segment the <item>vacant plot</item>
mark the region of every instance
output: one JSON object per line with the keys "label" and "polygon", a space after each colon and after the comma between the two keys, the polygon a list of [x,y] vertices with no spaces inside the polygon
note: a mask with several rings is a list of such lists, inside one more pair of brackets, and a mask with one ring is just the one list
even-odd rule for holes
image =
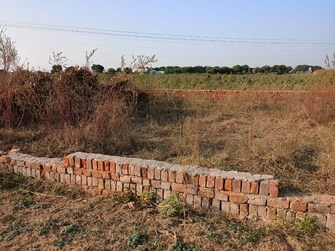
{"label": "vacant plot", "polygon": [[[53,102],[59,106],[44,106],[50,101],[47,97],[45,103],[40,104],[39,93],[41,89],[29,89],[30,98],[13,98],[14,108],[22,104],[18,101],[24,100],[25,110],[17,109],[17,114],[6,113],[13,122],[10,126],[3,126],[0,130],[0,147],[5,150],[17,145],[25,152],[40,156],[60,156],[77,151],[95,152],[113,155],[134,156],[149,159],[163,160],[180,164],[191,164],[227,170],[247,171],[253,173],[271,174],[280,179],[281,191],[321,193],[335,194],[335,158],[334,154],[335,144],[335,94],[332,84],[333,74],[302,76],[293,75],[276,77],[293,81],[297,78],[312,78],[319,83],[320,87],[316,92],[309,83],[310,91],[303,95],[291,95],[287,97],[239,96],[230,96],[222,100],[217,100],[191,95],[185,99],[169,96],[152,97],[132,91],[133,85],[123,77],[115,77],[108,87],[101,88],[92,74],[81,70],[59,76],[37,75],[29,75],[28,79],[42,83],[48,77],[50,91],[70,104],[66,107],[57,100]],[[78,95],[63,88],[71,88],[71,84],[77,89],[83,84],[94,87],[95,93],[88,97],[83,91]],[[18,84],[14,95],[22,94],[29,85]],[[134,75],[129,78],[150,78],[150,76]],[[264,78],[273,78],[272,74]],[[44,117],[38,114],[43,111]],[[252,75],[251,78],[261,77]]]}
{"label": "vacant plot", "polygon": [[[334,236],[323,231],[312,221],[307,219],[297,220],[289,224],[279,223],[275,225],[264,226],[258,222],[233,220],[213,212],[195,213],[184,207],[181,214],[170,214],[166,215],[161,206],[153,204],[149,196],[144,194],[139,199],[130,193],[117,194],[113,198],[91,197],[72,187],[56,184],[43,182],[11,174],[0,173],[0,197],[1,201],[0,230],[0,249],[8,250],[21,249],[48,250],[172,250],[266,250],[272,249],[281,250],[293,250],[318,249],[331,250],[334,245]],[[176,202],[171,202],[168,206],[176,208]]]}

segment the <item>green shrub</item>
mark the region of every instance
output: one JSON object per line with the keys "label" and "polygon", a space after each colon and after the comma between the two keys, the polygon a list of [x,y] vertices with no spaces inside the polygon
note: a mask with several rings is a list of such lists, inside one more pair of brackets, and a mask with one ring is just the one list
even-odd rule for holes
{"label": "green shrub", "polygon": [[158,205],[158,209],[161,215],[165,216],[166,217],[179,217],[183,216],[184,210],[183,204],[179,197],[177,195],[173,194],[166,200],[165,200]]}

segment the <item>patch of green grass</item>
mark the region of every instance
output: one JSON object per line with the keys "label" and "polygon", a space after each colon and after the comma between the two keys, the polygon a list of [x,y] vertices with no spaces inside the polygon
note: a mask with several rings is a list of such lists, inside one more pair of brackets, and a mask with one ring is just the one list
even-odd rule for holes
{"label": "patch of green grass", "polygon": [[165,216],[166,217],[182,217],[184,213],[184,206],[182,202],[178,196],[174,194],[167,199],[163,201],[158,205],[158,209],[161,215]]}
{"label": "patch of green grass", "polygon": [[303,217],[305,218],[297,219],[296,219],[289,223],[285,223],[285,226],[288,234],[297,238],[303,237],[307,235],[308,236],[314,236],[320,229],[320,228],[315,220],[307,217]]}

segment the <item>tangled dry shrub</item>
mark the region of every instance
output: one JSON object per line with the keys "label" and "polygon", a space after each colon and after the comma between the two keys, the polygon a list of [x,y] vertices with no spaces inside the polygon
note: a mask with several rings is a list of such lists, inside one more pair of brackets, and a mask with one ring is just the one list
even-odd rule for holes
{"label": "tangled dry shrub", "polygon": [[7,76],[0,86],[0,126],[11,127],[16,127],[37,121],[44,117],[45,112],[44,109],[46,103],[50,95],[53,84],[52,77],[48,73],[39,71],[35,72],[30,71],[19,68],[14,72]]}
{"label": "tangled dry shrub", "polygon": [[45,108],[46,112],[46,123],[50,125],[63,125],[65,124],[75,126],[90,120],[95,108],[95,100],[96,96],[99,92],[99,84],[96,76],[86,68],[75,67],[66,72],[61,72],[55,76],[53,89]]}

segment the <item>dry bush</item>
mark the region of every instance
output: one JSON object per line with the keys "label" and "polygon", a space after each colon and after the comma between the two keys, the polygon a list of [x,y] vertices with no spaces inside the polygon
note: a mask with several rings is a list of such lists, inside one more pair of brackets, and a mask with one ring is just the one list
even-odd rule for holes
{"label": "dry bush", "polygon": [[6,79],[0,86],[0,126],[11,127],[18,127],[18,126],[36,122],[42,118],[45,114],[44,107],[47,101],[52,88],[52,77],[47,73],[39,71],[37,72],[33,72],[21,69],[19,69],[9,75]]}
{"label": "dry bush", "polygon": [[93,113],[95,108],[95,100],[96,96],[99,92],[99,84],[96,76],[86,68],[74,68],[67,72],[62,72],[55,77],[53,88],[49,101],[46,105],[46,123],[50,125],[63,125],[65,124],[75,126],[86,122],[91,119]]}

